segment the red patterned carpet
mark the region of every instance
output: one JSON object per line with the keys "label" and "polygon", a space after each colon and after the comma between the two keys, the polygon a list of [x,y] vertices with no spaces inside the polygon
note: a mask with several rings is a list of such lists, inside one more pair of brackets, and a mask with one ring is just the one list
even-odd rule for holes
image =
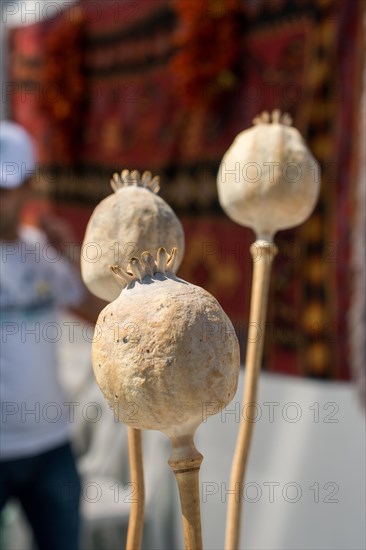
{"label": "red patterned carpet", "polygon": [[327,379],[349,378],[349,347],[345,322],[350,301],[351,281],[348,268],[357,146],[356,123],[359,103],[361,66],[362,2],[342,0],[278,0],[251,2],[240,0],[193,2],[189,0],[144,0],[138,3],[108,1],[92,6],[85,0],[53,20],[13,31],[11,37],[13,68],[11,92],[13,117],[24,124],[35,137],[44,174],[37,182],[38,188],[54,210],[71,218],[81,238],[91,208],[109,192],[109,176],[123,168],[149,169],[162,176],[162,195],[174,207],[184,223],[188,249],[179,275],[208,289],[216,296],[233,321],[244,346],[247,329],[251,275],[249,247],[254,235],[227,219],[218,205],[215,179],[220,159],[237,133],[251,125],[252,118],[263,109],[280,108],[290,113],[322,167],[322,189],[318,207],[309,221],[294,231],[281,232],[276,238],[280,252],[276,259],[270,297],[265,365],[269,370]]}

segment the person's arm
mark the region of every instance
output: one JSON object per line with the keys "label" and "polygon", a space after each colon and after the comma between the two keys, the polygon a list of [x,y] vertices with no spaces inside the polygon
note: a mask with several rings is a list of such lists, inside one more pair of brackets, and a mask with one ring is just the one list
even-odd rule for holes
{"label": "person's arm", "polygon": [[[63,284],[69,289],[69,292],[64,290],[62,298],[65,302],[60,305],[64,305],[74,313],[91,323],[95,323],[100,312],[104,308],[107,303],[90,293],[83,283],[81,278],[80,269],[80,252],[81,248],[80,243],[77,243],[72,228],[68,222],[60,218],[47,215],[40,218],[39,223],[40,228],[44,233],[48,241],[62,256],[60,262],[55,268],[57,275],[61,279]],[[73,286],[76,293],[73,294]]]}

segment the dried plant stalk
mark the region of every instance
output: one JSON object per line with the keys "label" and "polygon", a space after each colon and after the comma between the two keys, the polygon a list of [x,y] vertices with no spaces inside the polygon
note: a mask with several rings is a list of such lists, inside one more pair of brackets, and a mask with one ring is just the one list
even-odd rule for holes
{"label": "dried plant stalk", "polygon": [[193,442],[193,438],[189,437],[180,437],[178,438],[172,438],[173,451],[169,461],[169,464],[173,470],[177,481],[179,492],[181,505],[184,537],[185,550],[202,550],[202,536],[200,512],[199,473],[200,467],[203,457],[196,449]]}
{"label": "dried plant stalk", "polygon": [[[254,425],[255,418],[251,419],[249,411],[250,405],[255,403],[257,398],[257,389],[263,353],[264,337],[264,329],[266,317],[267,303],[271,269],[273,259],[277,252],[277,248],[274,244],[263,241],[257,241],[251,245],[250,250],[253,260],[253,279],[250,312],[249,330],[246,354],[243,406],[248,412],[246,420],[242,416],[233,460],[228,501],[228,509],[225,548],[232,550],[239,548],[241,510],[242,512],[242,499],[236,496],[242,494],[245,481],[245,474]],[[260,330],[260,338],[255,337],[251,332],[252,328]]]}
{"label": "dried plant stalk", "polygon": [[130,476],[132,486],[137,488],[137,500],[132,501],[129,519],[126,546],[126,550],[139,550],[141,547],[143,531],[145,497],[143,463],[142,442],[142,431],[134,428],[128,427],[128,442],[129,454]]}

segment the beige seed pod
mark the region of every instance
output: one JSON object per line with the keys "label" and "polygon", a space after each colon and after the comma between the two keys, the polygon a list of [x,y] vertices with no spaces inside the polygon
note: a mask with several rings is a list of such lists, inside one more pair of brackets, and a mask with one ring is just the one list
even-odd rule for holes
{"label": "beige seed pod", "polygon": [[[98,318],[96,336],[92,350],[94,372],[98,383],[109,405],[114,408],[122,422],[129,422],[134,428],[159,430],[172,438],[193,435],[198,425],[203,421],[204,403],[213,402],[224,406],[232,400],[236,390],[240,365],[238,341],[231,322],[215,298],[203,289],[177,278],[174,274],[178,251],[174,248],[170,257],[164,248],[159,248],[156,261],[149,252],[144,252],[140,260],[132,257],[126,272],[119,265],[112,268],[117,279],[124,287],[118,299],[106,306]],[[134,414],[126,415],[127,406],[134,406]]]}
{"label": "beige seed pod", "polygon": [[[288,114],[281,115],[280,110],[274,110],[271,115],[266,112],[255,118],[253,127],[239,134],[232,145],[223,157],[217,179],[219,198],[221,205],[229,217],[238,223],[252,228],[256,234],[256,241],[250,248],[253,259],[253,279],[249,323],[251,327],[262,327],[261,338],[251,338],[249,332],[246,352],[243,409],[256,401],[258,382],[262,359],[268,294],[271,266],[278,247],[272,242],[276,231],[296,226],[306,220],[314,208],[319,191],[320,179],[319,166],[309,151],[299,132],[291,126],[291,120]],[[238,549],[240,542],[240,529],[242,500],[235,497],[237,489],[241,495],[244,485],[245,475],[255,420],[250,418],[249,422],[241,419],[231,473],[225,546],[227,550]]]}
{"label": "beige seed pod", "polygon": [[112,275],[109,266],[117,263],[126,270],[129,257],[149,249],[155,255],[160,246],[164,246],[169,250],[176,246],[179,250],[174,268],[176,271],[182,260],[184,252],[184,235],[182,226],[171,207],[156,193],[160,190],[158,176],[152,177],[151,172],[144,172],[141,177],[140,172],[124,170],[120,175],[114,174],[111,183],[114,193],[103,200],[97,205],[88,223],[83,243],[81,259],[81,269],[83,280],[90,291],[97,296],[107,301],[112,301],[117,298],[121,291],[121,287]]}
{"label": "beige seed pod", "polygon": [[159,248],[156,259],[147,251],[140,258],[131,258],[126,272],[119,266],[112,266],[112,272],[123,288],[119,297],[102,311],[98,319],[92,350],[93,369],[98,383],[107,401],[121,420],[129,425],[129,432],[135,436],[141,429],[154,429],[162,431],[172,440],[172,452],[169,461],[177,480],[180,496],[185,546],[186,550],[202,550],[199,486],[199,470],[203,457],[195,447],[193,439],[196,429],[208,414],[212,414],[212,402],[216,412],[231,401],[236,391],[240,366],[239,345],[232,324],[214,297],[201,288],[175,277],[178,252],[175,247],[169,256],[164,248]]}
{"label": "beige seed pod", "polygon": [[258,240],[272,241],[276,231],[296,226],[305,221],[314,208],[318,196],[320,181],[320,170],[318,164],[308,149],[305,142],[297,129],[291,127],[291,119],[288,114],[281,115],[280,110],[274,110],[270,116],[266,111],[253,120],[254,126],[238,135],[222,159],[217,179],[218,191],[220,204],[229,217],[240,225],[251,227],[256,233]]}

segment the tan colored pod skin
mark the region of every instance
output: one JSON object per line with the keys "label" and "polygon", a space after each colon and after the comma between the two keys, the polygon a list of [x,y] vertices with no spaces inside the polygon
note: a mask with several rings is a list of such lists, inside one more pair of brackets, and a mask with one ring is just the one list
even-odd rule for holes
{"label": "tan colored pod skin", "polygon": [[194,433],[198,426],[213,409],[217,412],[233,399],[236,391],[240,366],[239,345],[233,326],[215,298],[202,288],[183,281],[170,272],[164,272],[160,262],[160,270],[151,275],[142,274],[141,281],[135,280],[123,289],[118,299],[106,307],[98,317],[96,335],[92,348],[93,367],[97,382],[110,406],[116,411],[120,420],[134,428],[160,430],[170,437],[178,437]]}
{"label": "tan colored pod skin", "polygon": [[111,274],[110,265],[118,264],[127,269],[128,260],[131,256],[140,254],[145,250],[150,250],[155,255],[160,246],[165,246],[169,251],[174,247],[178,247],[179,251],[176,268],[177,270],[183,258],[184,250],[184,232],[181,224],[171,207],[160,197],[156,193],[158,189],[158,178],[151,179],[151,174],[146,172],[141,176],[137,171],[131,172],[123,171],[121,177],[115,175],[112,182],[115,192],[100,202],[96,207],[88,223],[82,247],[81,264],[81,269],[83,281],[91,292],[100,298],[109,302],[115,300],[121,292],[121,288]]}
{"label": "tan colored pod skin", "polygon": [[238,224],[250,227],[256,232],[257,238],[271,242],[276,231],[293,227],[300,224],[308,218],[315,206],[319,191],[320,179],[320,170],[318,164],[308,149],[300,133],[294,128],[290,126],[291,120],[287,114],[281,115],[280,111],[274,110],[271,117],[265,112],[253,121],[255,126],[239,134],[222,159],[217,179],[218,191],[220,204],[229,217]]}

